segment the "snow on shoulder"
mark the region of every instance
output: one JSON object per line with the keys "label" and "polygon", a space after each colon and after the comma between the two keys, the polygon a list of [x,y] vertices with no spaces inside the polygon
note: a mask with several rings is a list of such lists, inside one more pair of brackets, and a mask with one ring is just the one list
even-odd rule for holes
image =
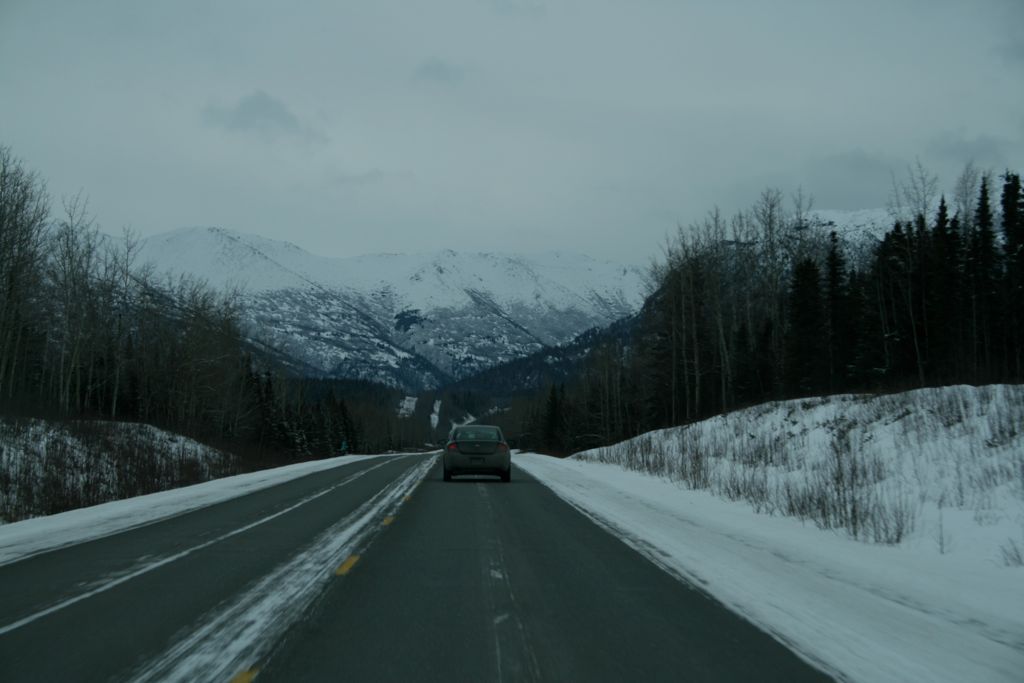
{"label": "snow on shoulder", "polygon": [[565,460],[517,453],[516,464],[670,573],[699,588],[770,633],[811,662],[841,679],[865,681],[1020,681],[1024,665],[1024,439],[1024,386],[957,387],[885,396],[845,396],[771,403],[679,428],[649,433],[615,446],[585,452]]}
{"label": "snow on shoulder", "polygon": [[0,526],[0,566],[43,552],[91,540],[155,522],[165,518],[191,511],[283,483],[302,476],[370,458],[387,457],[379,455],[351,455],[301,463],[213,480],[198,484],[12,523]]}

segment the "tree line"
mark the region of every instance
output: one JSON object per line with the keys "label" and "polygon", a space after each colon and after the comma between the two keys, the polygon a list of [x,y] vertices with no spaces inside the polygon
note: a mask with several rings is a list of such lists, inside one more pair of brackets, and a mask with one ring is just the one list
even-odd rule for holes
{"label": "tree line", "polygon": [[581,375],[559,387],[553,385],[518,405],[513,418],[538,447],[562,453],[625,438],[651,429],[677,425],[764,401],[850,391],[880,392],[957,383],[1020,382],[1024,377],[1024,202],[1019,173],[982,174],[969,164],[956,183],[951,202],[937,195],[938,180],[918,164],[894,189],[890,203],[891,227],[883,236],[843,235],[811,213],[809,200],[797,192],[789,209],[779,190],[765,190],[753,207],[728,219],[715,209],[701,223],[680,229],[650,273],[653,287],[631,340],[613,339],[594,348]]}
{"label": "tree line", "polygon": [[[891,227],[883,236],[841,235],[810,212],[810,202],[799,192],[788,206],[780,190],[765,190],[751,208],[727,218],[716,209],[698,224],[679,229],[651,270],[651,293],[637,319],[595,344],[573,378],[512,401],[510,409],[492,417],[523,445],[565,453],[769,400],[846,391],[888,391],[930,385],[1019,381],[1024,377],[1024,204],[1019,174],[1007,171],[998,177],[966,167],[948,200],[936,194],[937,180],[919,165],[893,190]],[[0,145],[0,408],[6,413],[144,421],[249,455],[253,463],[332,455],[342,450],[371,453],[437,440],[446,427],[431,428],[425,416],[404,420],[395,415],[401,392],[365,383],[289,377],[245,324],[238,292],[217,292],[194,278],[160,276],[138,261],[139,241],[129,230],[118,240],[101,235],[81,195],[64,199],[59,217],[52,217],[44,181]],[[445,411],[481,413],[479,392],[453,390],[444,395]]]}
{"label": "tree line", "polygon": [[143,421],[248,455],[252,465],[338,454],[344,446],[350,452],[383,450],[425,440],[422,433],[410,434],[396,423],[397,391],[364,383],[288,377],[272,360],[273,355],[244,329],[239,293],[218,291],[191,277],[160,276],[139,260],[139,239],[127,229],[119,240],[101,234],[82,194],[64,199],[59,216],[51,216],[51,201],[42,178],[18,159],[8,147],[0,146],[0,408],[5,414]]}

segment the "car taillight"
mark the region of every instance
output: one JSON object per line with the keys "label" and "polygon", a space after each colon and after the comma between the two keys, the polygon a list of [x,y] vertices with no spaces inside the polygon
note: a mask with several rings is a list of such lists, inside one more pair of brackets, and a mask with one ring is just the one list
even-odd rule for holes
{"label": "car taillight", "polygon": [[458,449],[457,443],[453,442],[447,446],[447,450],[452,451],[457,451]]}
{"label": "car taillight", "polygon": [[498,451],[508,451],[508,445],[505,443],[499,443],[497,447]]}

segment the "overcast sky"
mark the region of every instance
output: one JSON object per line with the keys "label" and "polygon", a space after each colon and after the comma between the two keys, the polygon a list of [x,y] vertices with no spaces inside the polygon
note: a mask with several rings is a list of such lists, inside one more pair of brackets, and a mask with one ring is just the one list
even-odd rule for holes
{"label": "overcast sky", "polygon": [[812,193],[817,208],[884,207],[891,178],[917,157],[949,186],[966,160],[997,170],[1024,170],[1024,3],[1019,0],[427,0],[214,1],[0,0],[0,141],[44,176],[54,197],[84,189],[103,230],[116,233],[127,224],[145,236],[182,226],[214,225],[291,241],[322,255],[461,249],[515,251],[571,249],[614,260],[644,264],[676,225],[698,220],[716,204],[728,212],[749,205],[765,185]]}

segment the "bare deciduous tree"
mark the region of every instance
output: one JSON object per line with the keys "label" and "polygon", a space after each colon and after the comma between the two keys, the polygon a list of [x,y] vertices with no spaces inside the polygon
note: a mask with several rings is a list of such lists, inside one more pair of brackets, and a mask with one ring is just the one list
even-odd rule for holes
{"label": "bare deciduous tree", "polygon": [[973,229],[975,218],[977,202],[982,176],[981,171],[971,162],[967,162],[957,179],[954,186],[954,203],[955,215],[959,220],[961,228],[967,231]]}
{"label": "bare deciduous tree", "polygon": [[35,311],[34,301],[39,296],[40,266],[44,251],[45,229],[49,214],[49,201],[44,184],[37,174],[26,170],[22,162],[14,156],[9,148],[0,145],[0,390],[8,399],[13,396],[18,380],[19,362],[26,352],[25,335]]}

